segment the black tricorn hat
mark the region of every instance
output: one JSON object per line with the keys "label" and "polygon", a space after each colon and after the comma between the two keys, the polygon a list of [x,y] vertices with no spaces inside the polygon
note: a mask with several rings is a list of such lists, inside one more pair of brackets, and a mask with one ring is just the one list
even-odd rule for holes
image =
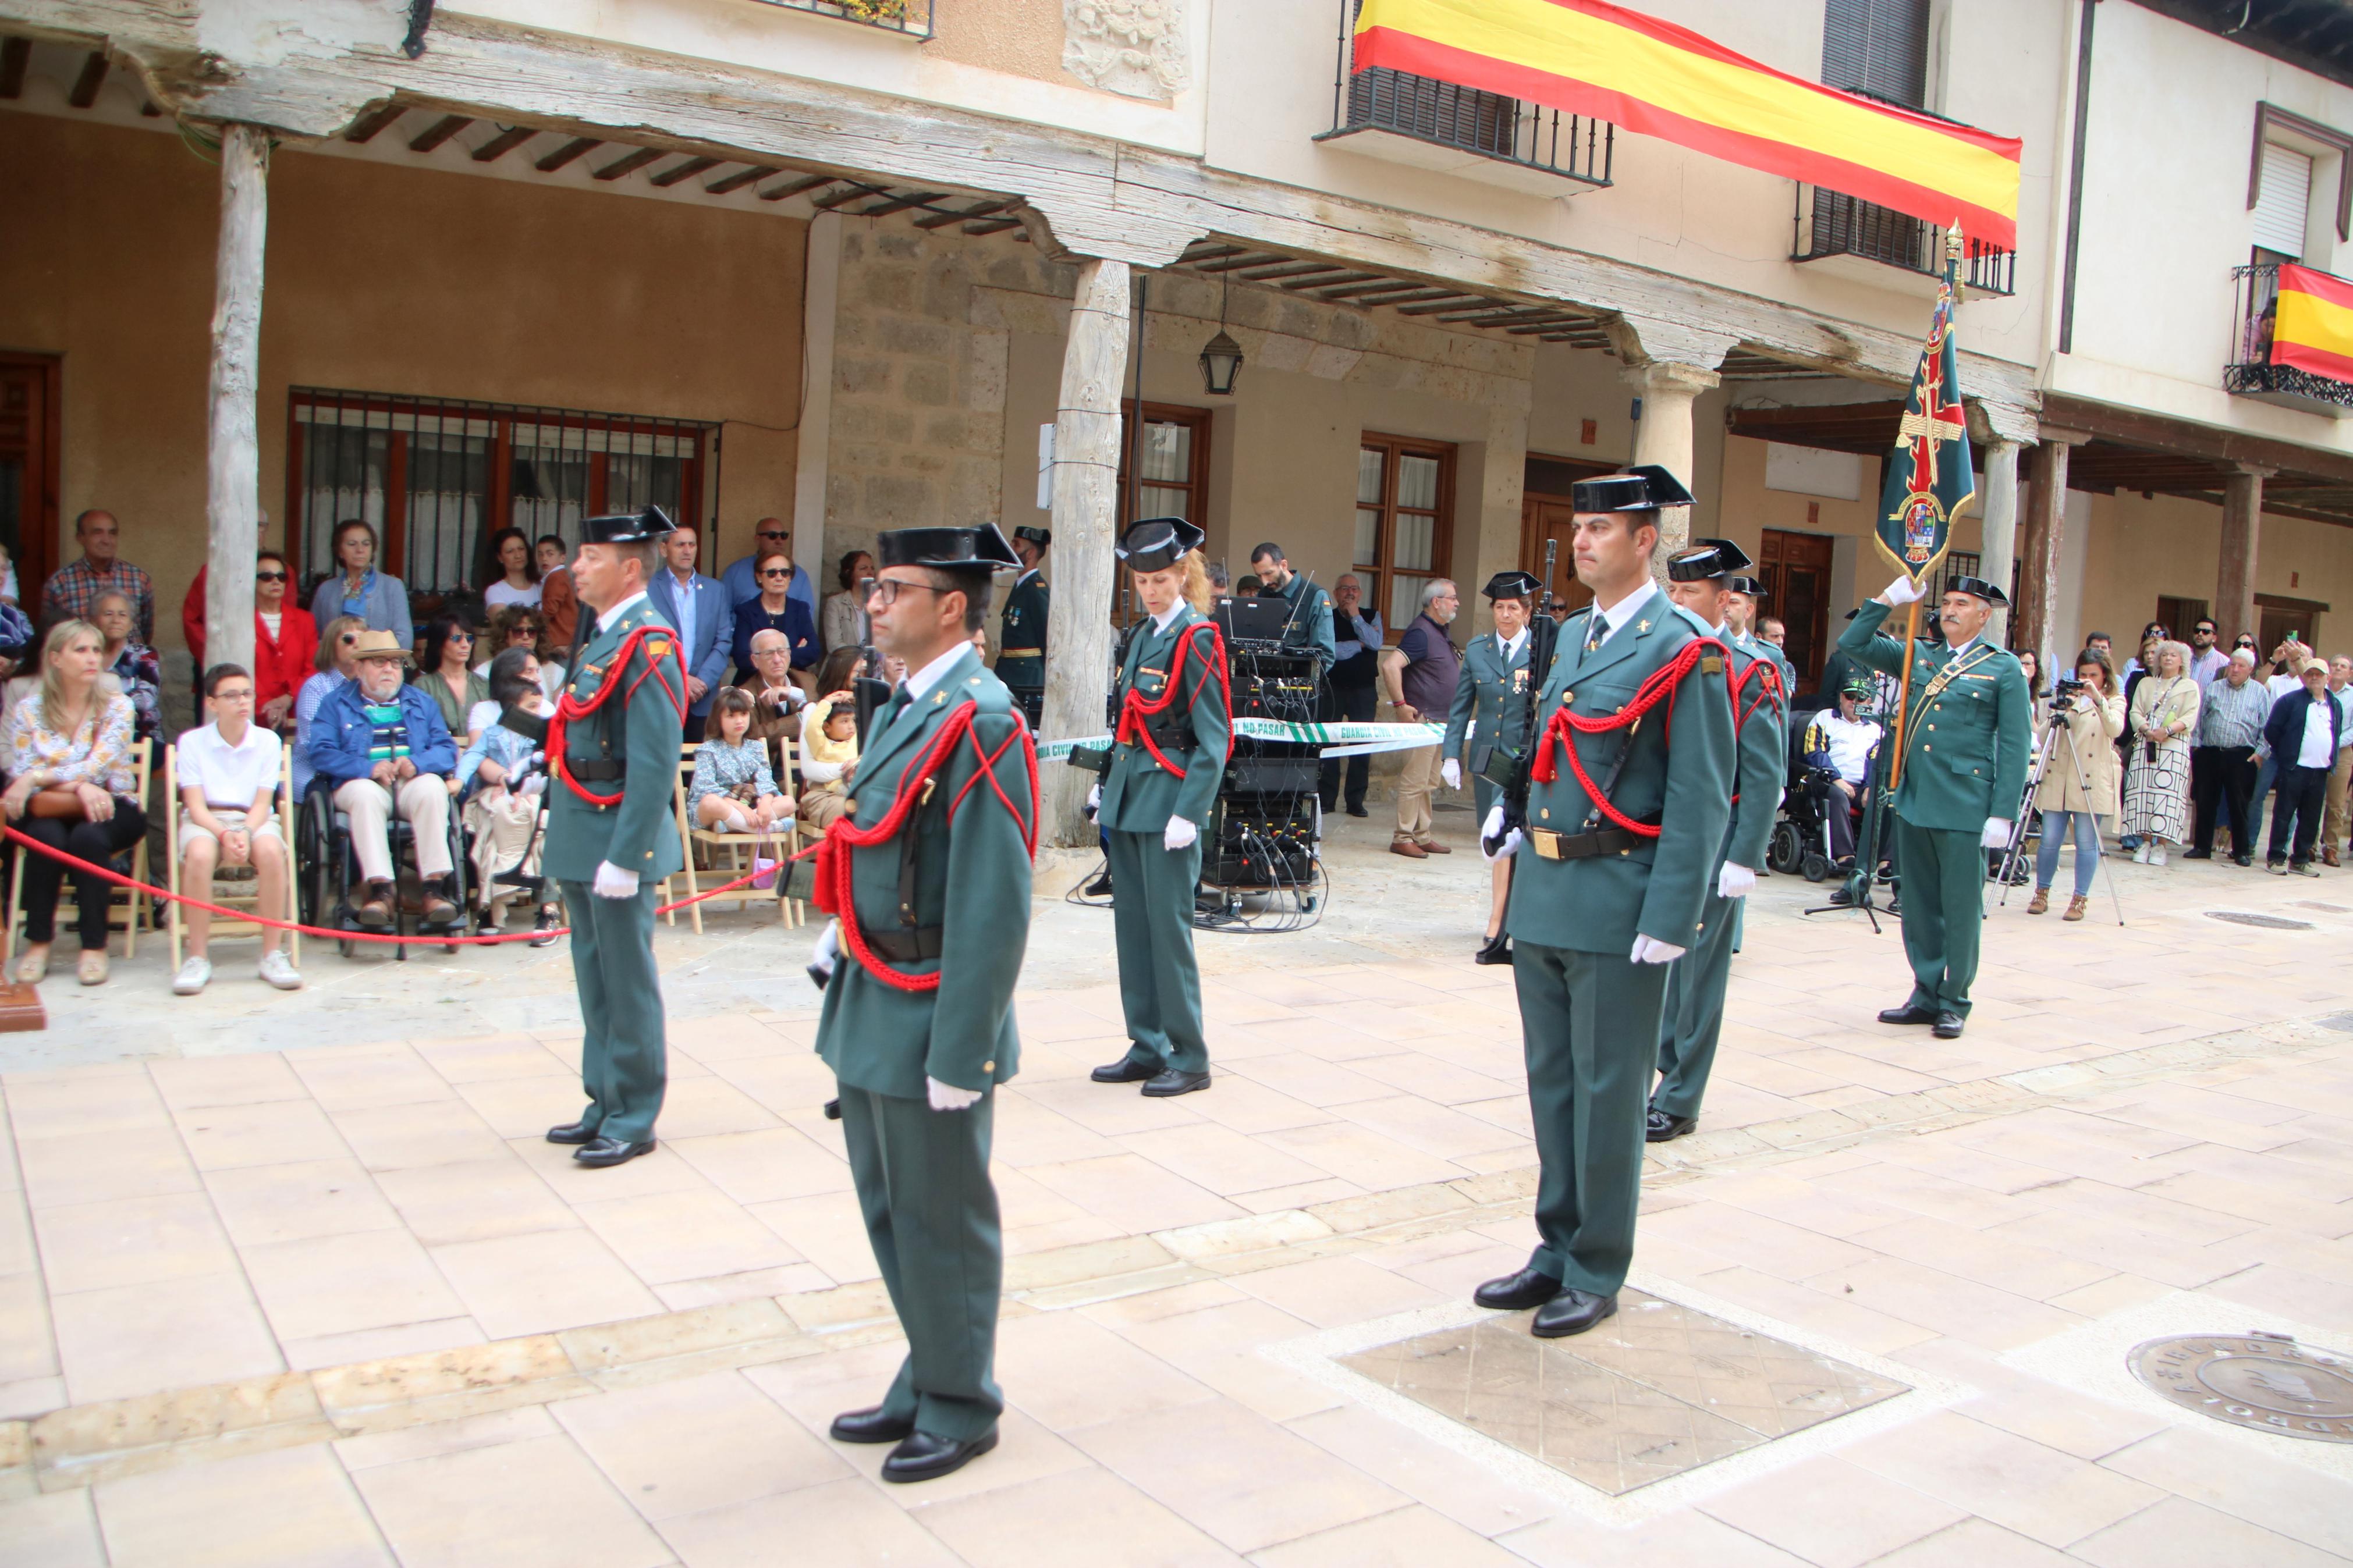
{"label": "black tricorn hat", "polygon": [[987,571],[1023,564],[994,523],[983,523],[976,526],[913,528],[884,531],[878,538],[879,564]]}
{"label": "black tricorn hat", "polygon": [[1205,531],[1178,516],[1140,520],[1127,528],[1115,546],[1115,556],[1134,571],[1151,572],[1167,569],[1206,541]]}
{"label": "black tricorn hat", "polygon": [[1945,592],[1957,592],[1978,597],[1994,605],[2007,607],[2010,602],[2005,592],[1994,584],[1982,578],[1964,574],[1955,576],[1947,585]]}
{"label": "black tricorn hat", "polygon": [[658,541],[676,530],[676,525],[659,505],[649,504],[638,512],[594,517],[584,520],[581,525],[583,542],[607,544]]}
{"label": "black tricorn hat", "polygon": [[1692,541],[1689,547],[1672,555],[1667,563],[1667,575],[1671,582],[1694,582],[1730,577],[1734,574],[1745,572],[1754,564],[1750,557],[1735,542],[1725,539],[1702,538]]}
{"label": "black tricorn hat", "polygon": [[1764,587],[1757,578],[1745,575],[1731,575],[1725,580],[1723,586],[1729,591],[1738,593],[1753,598],[1761,598],[1764,595]]}
{"label": "black tricorn hat", "polygon": [[1532,574],[1518,569],[1496,573],[1483,587],[1482,592],[1489,600],[1510,599],[1533,599],[1541,587],[1540,581]]}
{"label": "black tricorn hat", "polygon": [[1051,543],[1051,534],[1049,529],[1025,525],[1017,527],[1014,531],[1015,538],[1031,542],[1042,548],[1050,547]]}
{"label": "black tricorn hat", "polygon": [[1666,468],[1656,465],[1640,465],[1622,472],[1575,482],[1571,486],[1572,507],[1577,513],[1600,513],[1641,510],[1693,504],[1694,497]]}

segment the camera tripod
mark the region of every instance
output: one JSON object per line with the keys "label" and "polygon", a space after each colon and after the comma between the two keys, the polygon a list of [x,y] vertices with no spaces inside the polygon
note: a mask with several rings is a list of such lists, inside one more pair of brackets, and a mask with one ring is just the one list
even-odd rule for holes
{"label": "camera tripod", "polygon": [[[2012,818],[2009,840],[2003,850],[1998,875],[2002,889],[1999,902],[2006,907],[2012,877],[2023,859],[2023,845],[2039,788],[2047,773],[2053,754],[2063,749],[2060,738],[2069,731],[2070,721],[2065,709],[2054,694],[2049,723],[2036,749],[2036,754],[2018,807]],[[2080,791],[2087,803],[2090,797],[2089,781],[2081,758],[2070,745],[2063,747],[2073,767]],[[2126,924],[2114,873],[2101,879],[2109,887],[2119,926]],[[2102,840],[2097,858],[2104,863],[2107,852]],[[2075,852],[2080,857],[2082,849],[2079,842]]]}

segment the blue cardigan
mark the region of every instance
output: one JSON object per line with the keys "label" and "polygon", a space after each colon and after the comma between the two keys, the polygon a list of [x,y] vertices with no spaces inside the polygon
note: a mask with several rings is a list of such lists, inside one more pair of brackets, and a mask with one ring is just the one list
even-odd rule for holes
{"label": "blue cardigan", "polygon": [[[313,772],[334,786],[370,775],[374,764],[368,756],[375,729],[364,712],[366,701],[360,680],[352,679],[334,689],[322,702],[307,731],[306,748]],[[436,703],[423,689],[404,682],[396,694],[410,737],[410,758],[419,773],[449,777],[458,763],[458,750]]]}
{"label": "blue cardigan", "polygon": [[[361,611],[369,630],[391,630],[404,647],[414,648],[415,637],[406,591],[400,579],[378,570],[364,595]],[[345,574],[339,571],[321,583],[314,591],[311,607],[314,622],[322,629],[329,620],[343,613]]]}

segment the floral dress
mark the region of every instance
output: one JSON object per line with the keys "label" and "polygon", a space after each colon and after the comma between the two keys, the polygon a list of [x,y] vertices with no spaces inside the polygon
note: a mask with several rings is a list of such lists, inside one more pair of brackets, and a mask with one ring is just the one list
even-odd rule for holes
{"label": "floral dress", "polygon": [[7,776],[13,779],[35,770],[53,772],[62,783],[92,782],[117,796],[132,796],[136,784],[132,749],[135,742],[133,709],[129,698],[106,693],[95,714],[69,737],[48,728],[37,689],[19,699],[0,727],[0,752],[5,752]]}

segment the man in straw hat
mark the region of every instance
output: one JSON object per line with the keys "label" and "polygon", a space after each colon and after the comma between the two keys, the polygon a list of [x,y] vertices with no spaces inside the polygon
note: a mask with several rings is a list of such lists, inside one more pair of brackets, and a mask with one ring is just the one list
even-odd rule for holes
{"label": "man in straw hat", "polygon": [[336,806],[347,816],[352,846],[362,869],[363,885],[352,915],[364,928],[382,930],[394,924],[396,896],[388,826],[395,813],[412,826],[417,870],[424,884],[421,917],[426,924],[446,924],[460,918],[448,838],[449,794],[445,781],[458,763],[458,750],[437,706],[421,688],[403,682],[413,655],[391,631],[363,631],[354,646],[356,678],[328,694],[311,722],[306,745],[315,773],[330,781]]}

